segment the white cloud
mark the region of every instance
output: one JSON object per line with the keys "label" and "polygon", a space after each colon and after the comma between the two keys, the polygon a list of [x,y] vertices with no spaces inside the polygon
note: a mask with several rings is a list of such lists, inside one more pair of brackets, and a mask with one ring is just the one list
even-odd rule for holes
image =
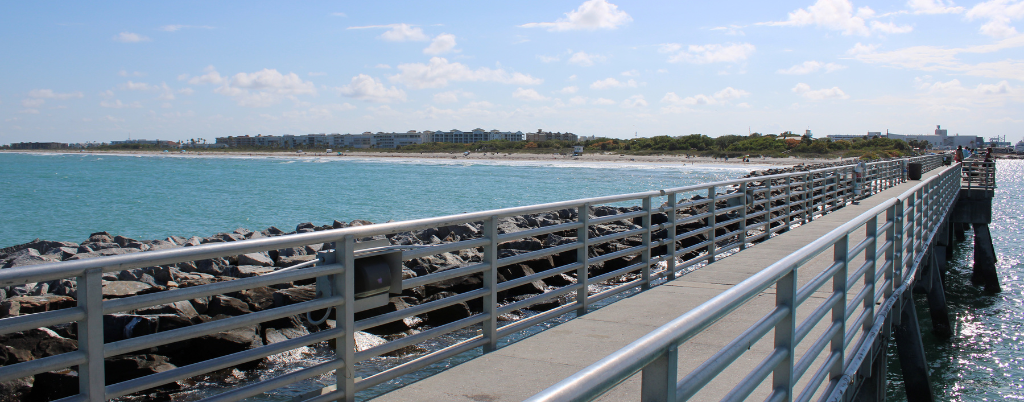
{"label": "white cloud", "polygon": [[583,105],[587,103],[588,99],[587,97],[580,96],[576,96],[569,99],[569,105]]}
{"label": "white cloud", "polygon": [[100,104],[101,107],[121,109],[119,108],[141,108],[142,106],[138,101],[126,104],[121,102],[120,100],[116,100],[112,102],[108,101],[101,101]]}
{"label": "white cloud", "polygon": [[177,92],[184,95],[192,95],[194,92],[194,90],[186,87],[186,88],[179,89]]}
{"label": "white cloud", "polygon": [[126,90],[137,90],[146,91],[158,88],[147,83],[128,81],[128,82],[120,85],[119,88]]}
{"label": "white cloud", "polygon": [[375,65],[375,68],[384,69],[390,69],[391,67],[390,65],[386,64],[379,64]]}
{"label": "white cloud", "polygon": [[174,91],[165,83],[161,83],[160,87],[161,93],[157,98],[163,100],[174,100],[175,98]]}
{"label": "white cloud", "polygon": [[594,100],[591,103],[595,105],[612,105],[616,104],[616,102],[610,99],[604,98],[598,98]]}
{"label": "white cloud", "polygon": [[188,82],[194,85],[210,83],[222,85],[214,90],[216,93],[235,98],[239,105],[247,107],[266,107],[278,103],[282,98],[298,95],[316,95],[316,89],[312,82],[304,81],[295,73],[282,74],[275,69],[265,69],[251,73],[238,73],[230,78],[221,76],[212,65],[205,69],[206,74],[191,78]]}
{"label": "white cloud", "polygon": [[1024,80],[1024,61],[1008,58],[1003,60],[973,64],[964,63],[956,57],[961,54],[979,54],[992,53],[1006,49],[1024,47],[1024,35],[1016,35],[991,44],[971,46],[960,48],[949,48],[934,46],[916,46],[883,52],[876,52],[877,46],[865,46],[858,43],[846,53],[856,59],[869,64],[878,64],[907,69],[914,69],[924,71],[944,71],[991,78]]}
{"label": "white cloud", "polygon": [[28,99],[23,99],[21,102],[22,106],[26,108],[36,108],[40,106],[45,103],[45,99],[35,98]]}
{"label": "white cloud", "polygon": [[50,99],[65,100],[73,98],[82,98],[83,94],[80,92],[60,93],[56,93],[50,89],[37,89],[29,91],[28,96],[32,98]]}
{"label": "white cloud", "polygon": [[515,90],[512,95],[515,99],[530,101],[543,101],[551,99],[547,97],[540,94],[534,89],[525,89],[520,87]]}
{"label": "white cloud", "polygon": [[560,61],[560,57],[558,56],[552,56],[539,55],[535,56],[542,62],[544,63],[548,63]]}
{"label": "white cloud", "polygon": [[114,95],[113,91],[111,90],[107,90],[100,92],[98,95],[101,97],[108,98],[112,98]]}
{"label": "white cloud", "polygon": [[982,19],[989,20],[979,28],[981,33],[996,38],[1008,38],[1018,35],[1017,30],[1009,24],[1015,20],[1019,20],[1024,17],[1024,1],[1016,0],[990,0],[979,3],[970,9],[966,15],[969,20]]}
{"label": "white cloud", "polygon": [[813,73],[823,69],[828,73],[847,68],[845,66],[833,63],[824,63],[816,61],[807,61],[801,64],[795,65],[787,69],[781,69],[777,71],[780,74],[797,75],[801,75]]}
{"label": "white cloud", "polygon": [[566,13],[564,18],[560,18],[554,22],[527,23],[519,26],[527,28],[545,28],[550,31],[588,30],[605,29],[615,29],[633,20],[626,12],[618,10],[619,7],[604,0],[587,0],[576,10]]}
{"label": "white cloud", "polygon": [[909,25],[899,26],[891,22],[887,23],[881,23],[877,21],[871,21],[871,27],[873,31],[889,34],[893,34],[906,33],[910,32],[914,29]]}
{"label": "white cloud", "polygon": [[625,82],[621,82],[613,77],[610,77],[605,79],[596,81],[590,85],[590,89],[598,89],[621,88],[637,88],[637,82],[631,79]]}
{"label": "white cloud", "polygon": [[311,77],[324,76],[325,76],[328,74],[324,72],[308,72],[307,75]]}
{"label": "white cloud", "polygon": [[[194,85],[201,84],[220,84],[226,82],[225,78],[220,75],[212,65],[203,70],[207,73],[206,74],[189,79],[189,83]],[[188,74],[183,74],[178,77],[179,80],[183,80],[188,78]]]}
{"label": "white cloud", "polygon": [[952,13],[957,14],[962,13],[966,10],[962,7],[954,6],[952,1],[940,0],[908,0],[907,5],[914,14],[943,14]]}
{"label": "white cloud", "polygon": [[674,53],[678,51],[682,48],[682,45],[677,43],[665,43],[659,45],[658,52],[661,53]]}
{"label": "white cloud", "polygon": [[384,28],[389,29],[378,38],[394,42],[417,41],[427,41],[431,38],[425,34],[422,29],[408,24],[401,23],[399,24],[377,25],[349,27],[346,29],[375,29]]}
{"label": "white cloud", "polygon": [[112,38],[115,41],[125,43],[136,43],[150,40],[150,38],[134,33],[126,32],[122,32]]}
{"label": "white cloud", "polygon": [[837,87],[827,88],[816,90],[812,90],[808,84],[804,83],[798,83],[791,91],[804,97],[811,100],[840,99],[847,99],[850,97]]}
{"label": "white cloud", "polygon": [[343,17],[347,17],[347,14],[342,12],[336,12],[329,14],[332,16]]}
{"label": "white cloud", "polygon": [[1014,90],[1007,81],[1003,80],[996,84],[992,85],[983,84],[979,84],[976,88],[977,92],[988,95],[1003,94],[1008,94],[1015,91]]}
{"label": "white cloud", "polygon": [[126,121],[122,118],[118,118],[110,115],[107,115],[103,117],[98,119],[100,121],[115,122],[122,122]]}
{"label": "white cloud", "polygon": [[620,74],[623,76],[631,77],[635,77],[639,76],[639,72],[637,70],[633,69],[634,70],[625,71]]}
{"label": "white cloud", "polygon": [[734,25],[725,26],[712,28],[710,29],[713,31],[723,31],[727,35],[741,36],[745,36],[744,30],[742,31],[743,26]]}
{"label": "white cloud", "polygon": [[397,67],[401,72],[388,78],[393,82],[400,82],[413,89],[434,88],[440,88],[446,86],[449,81],[481,81],[520,85],[538,85],[544,81],[535,77],[517,72],[511,74],[502,68],[494,69],[483,67],[474,70],[458,62],[449,62],[446,58],[434,57],[426,64],[420,63],[401,64]]}
{"label": "white cloud", "polygon": [[385,103],[397,101],[406,101],[406,95],[404,91],[395,87],[386,88],[380,81],[370,76],[364,74],[360,74],[352,78],[349,85],[338,88],[340,93],[347,96],[372,102],[378,102]]}
{"label": "white cloud", "polygon": [[[727,44],[689,45],[686,50],[683,50],[669,57],[668,61],[673,63],[684,62],[698,64],[704,64],[721,62],[730,63],[740,62],[746,60],[756,49],[754,45],[747,43],[739,44]],[[663,53],[670,53],[682,48],[680,44],[663,44],[659,51]]]}
{"label": "white cloud", "polygon": [[569,82],[570,81],[575,81],[577,79],[577,75],[574,74],[568,77]]}
{"label": "white cloud", "polygon": [[872,31],[891,34],[909,32],[913,28],[909,26],[897,26],[891,23],[884,24],[873,21],[870,29],[865,21],[876,17],[875,11],[868,7],[860,7],[855,10],[850,0],[818,0],[813,4],[805,9],[801,8],[789,13],[787,20],[758,23],[758,25],[781,26],[794,26],[798,27],[811,25],[830,30],[841,31],[843,35],[852,35],[869,36]]}
{"label": "white cloud", "polygon": [[126,77],[130,76],[139,77],[145,76],[147,74],[140,72],[136,71],[132,72],[129,73],[128,71],[124,70],[120,70],[118,73],[119,76]]}
{"label": "white cloud", "polygon": [[178,31],[182,29],[194,28],[199,29],[215,29],[211,26],[204,26],[182,25],[164,25],[157,29],[166,32],[174,32]]}
{"label": "white cloud", "polygon": [[19,110],[18,113],[25,114],[39,114],[39,111],[36,109],[22,109],[24,110]]}
{"label": "white cloud", "polygon": [[596,61],[602,61],[605,59],[604,56],[592,54],[588,54],[582,51],[580,51],[575,53],[570,57],[568,61],[570,64],[574,64],[586,67],[594,65]]}
{"label": "white cloud", "polygon": [[644,107],[648,106],[648,102],[644,99],[643,95],[635,95],[626,99],[619,105],[624,108],[629,108]]}
{"label": "white cloud", "polygon": [[444,33],[436,36],[428,47],[423,50],[423,54],[434,55],[443,54],[451,51],[455,48],[456,44],[455,36],[451,34],[446,34]]}
{"label": "white cloud", "polygon": [[433,96],[434,103],[453,103],[458,102],[460,97],[465,98],[470,98],[474,96],[472,93],[460,90],[452,90],[454,91],[449,91],[438,93]]}
{"label": "white cloud", "polygon": [[684,106],[705,105],[729,105],[731,100],[735,100],[749,96],[749,92],[731,87],[727,87],[710,96],[702,94],[691,96],[684,98],[679,96],[673,92],[667,92],[660,102],[670,104],[660,110],[664,113],[678,113],[690,110]]}
{"label": "white cloud", "polygon": [[579,88],[576,86],[567,86],[569,87],[565,87],[560,90],[556,91],[556,93],[563,94],[573,94],[577,92]]}

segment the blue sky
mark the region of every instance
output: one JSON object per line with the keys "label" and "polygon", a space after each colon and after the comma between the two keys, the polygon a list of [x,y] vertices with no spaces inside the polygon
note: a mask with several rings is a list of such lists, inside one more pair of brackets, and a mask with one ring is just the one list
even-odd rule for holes
{"label": "blue sky", "polygon": [[1006,135],[1013,143],[1024,137],[1024,35],[1016,30],[1024,16],[1024,0],[883,2],[842,0],[674,2],[573,1],[529,2],[175,2],[5,2],[0,7],[0,52],[4,59],[0,83],[0,143],[28,141],[106,141],[133,138],[178,140],[232,135],[330,133],[454,129],[545,130],[622,138],[657,135],[774,133],[810,129],[817,136],[885,131],[910,134],[931,133],[937,123],[953,133],[984,136]]}

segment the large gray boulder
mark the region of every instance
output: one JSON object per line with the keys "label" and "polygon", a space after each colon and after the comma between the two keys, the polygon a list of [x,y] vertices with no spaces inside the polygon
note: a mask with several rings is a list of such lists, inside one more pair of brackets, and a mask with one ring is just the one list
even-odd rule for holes
{"label": "large gray boulder", "polygon": [[156,287],[148,283],[137,281],[107,281],[103,283],[103,294],[104,298],[120,298],[133,296],[152,292],[158,290]]}
{"label": "large gray boulder", "polygon": [[244,254],[238,256],[238,265],[243,266],[243,265],[260,266],[274,266],[275,263],[273,259],[272,260],[267,252],[260,252],[256,253]]}

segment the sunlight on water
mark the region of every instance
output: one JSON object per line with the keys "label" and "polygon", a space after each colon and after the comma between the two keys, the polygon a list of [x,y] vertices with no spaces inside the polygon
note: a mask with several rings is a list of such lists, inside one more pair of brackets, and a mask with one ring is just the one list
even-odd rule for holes
{"label": "sunlight on water", "polygon": [[[947,274],[946,295],[954,327],[954,335],[949,341],[932,336],[926,298],[915,294],[933,389],[937,400],[962,400],[979,401],[1024,400],[1024,347],[1020,344],[1024,335],[1024,282],[1021,278],[1024,270],[1024,161],[1000,160],[997,165],[997,188],[993,202],[993,221],[990,227],[997,256],[996,266],[1003,292],[996,295],[987,295],[970,283],[973,264],[973,235],[968,231],[967,241],[959,244]],[[907,400],[894,347],[891,343],[889,372],[888,397],[892,400]]]}

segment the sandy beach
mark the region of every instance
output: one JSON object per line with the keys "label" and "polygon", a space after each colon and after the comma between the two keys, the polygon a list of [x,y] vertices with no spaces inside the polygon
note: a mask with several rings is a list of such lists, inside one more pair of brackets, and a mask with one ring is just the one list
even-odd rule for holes
{"label": "sandy beach", "polygon": [[183,153],[179,151],[166,152],[146,151],[51,150],[41,150],[21,151],[5,150],[4,152],[42,153],[136,155],[231,157],[257,157],[310,158],[317,157],[365,159],[370,158],[392,158],[406,160],[431,160],[442,159],[496,161],[527,161],[540,162],[549,161],[591,163],[639,163],[697,165],[703,166],[718,165],[735,167],[739,165],[784,167],[805,164],[836,162],[840,159],[796,158],[771,158],[751,157],[747,163],[740,158],[719,158],[678,155],[634,155],[611,153],[598,153],[594,152],[575,157],[566,155],[515,153],[510,154],[486,152],[465,154],[461,153],[416,153],[394,152],[351,152],[333,153],[275,151],[249,152],[187,150]]}

